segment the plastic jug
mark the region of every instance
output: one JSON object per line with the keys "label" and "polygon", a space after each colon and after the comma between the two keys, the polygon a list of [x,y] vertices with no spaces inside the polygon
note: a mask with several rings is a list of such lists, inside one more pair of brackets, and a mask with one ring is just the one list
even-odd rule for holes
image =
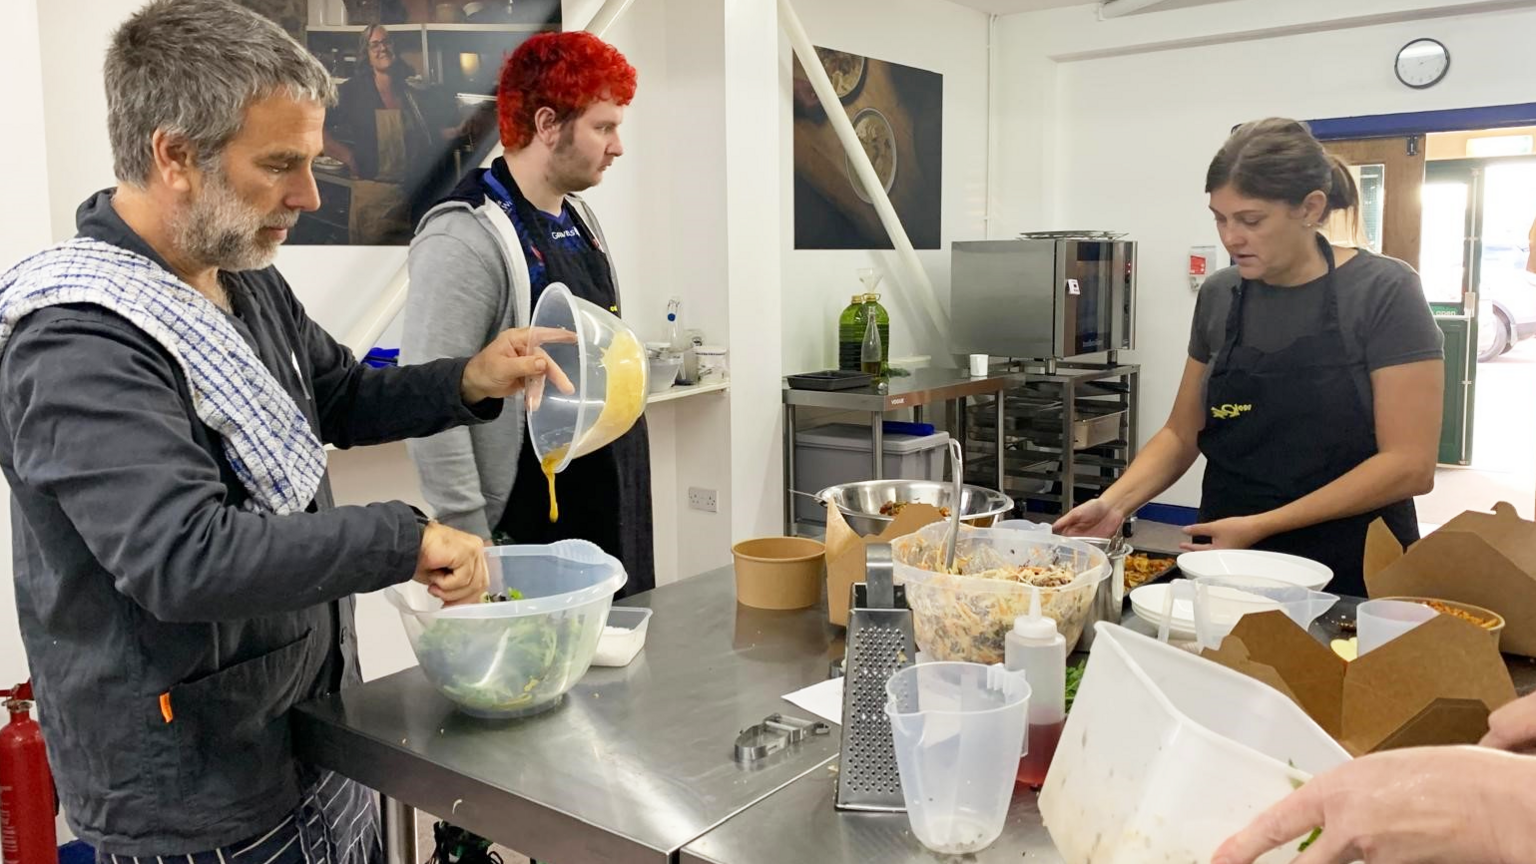
{"label": "plastic jug", "polygon": [[1436,616],[1438,612],[1429,606],[1414,602],[1395,600],[1369,600],[1357,606],[1358,656],[1363,655],[1404,634]]}
{"label": "plastic jug", "polygon": [[1001,835],[1012,796],[1019,755],[1024,741],[1030,689],[1023,672],[1009,672],[1002,667],[960,662],[933,662],[908,667],[895,673],[887,684],[887,713],[891,720],[894,749],[912,833],[929,849],[942,854],[968,854],[984,849]]}
{"label": "plastic jug", "polygon": [[[572,459],[600,449],[626,433],[644,412],[649,384],[649,365],[644,346],[633,331],[616,316],[589,301],[573,296],[565,285],[554,282],[543,291],[533,313],[530,348],[542,348],[575,386],[574,393],[566,394],[540,380],[531,383],[526,394],[529,433],[535,452],[548,474],[560,473]],[[575,340],[555,341],[540,333],[552,330],[573,331]]]}
{"label": "plastic jug", "polygon": [[1295,584],[1253,576],[1220,576],[1188,580],[1174,580],[1168,593],[1169,604],[1176,598],[1187,598],[1193,600],[1194,626],[1198,644],[1205,648],[1216,648],[1232,630],[1243,615],[1274,610],[1282,611],[1304,630],[1337,602],[1338,596],[1308,589]]}

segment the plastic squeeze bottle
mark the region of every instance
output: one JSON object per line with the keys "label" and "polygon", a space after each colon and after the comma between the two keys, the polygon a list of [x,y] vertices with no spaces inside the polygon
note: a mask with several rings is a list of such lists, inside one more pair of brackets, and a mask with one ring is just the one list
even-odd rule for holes
{"label": "plastic squeeze bottle", "polygon": [[1065,680],[1066,646],[1054,620],[1041,614],[1039,586],[1032,586],[1030,614],[1026,617],[1019,617],[1005,639],[1005,667],[1011,671],[1024,670],[1031,690],[1028,709],[1028,721],[1024,752],[1021,756],[1016,782],[1036,788],[1043,785],[1065,724]]}

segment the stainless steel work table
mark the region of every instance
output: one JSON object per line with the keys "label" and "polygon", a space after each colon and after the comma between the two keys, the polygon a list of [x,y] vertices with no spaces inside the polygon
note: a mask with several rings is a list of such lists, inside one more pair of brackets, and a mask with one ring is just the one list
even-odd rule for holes
{"label": "stainless steel work table", "polygon": [[[793,535],[795,525],[794,486],[796,418],[799,406],[870,414],[872,471],[870,479],[883,479],[883,424],[885,413],[912,408],[915,420],[921,423],[923,408],[936,404],[947,404],[955,408],[948,424],[958,442],[965,443],[965,400],[975,396],[992,395],[1001,400],[1008,389],[1019,385],[1025,380],[1023,372],[996,373],[983,377],[971,377],[967,370],[935,369],[919,369],[907,376],[891,377],[887,381],[866,387],[834,391],[803,390],[789,387],[786,380],[783,390],[784,420],[784,487],[787,491],[784,497],[784,532]],[[1006,450],[1004,424],[995,424],[995,454]],[[996,459],[995,489],[1003,490],[1005,460]],[[807,489],[800,492],[814,493],[817,489]],[[974,454],[966,453],[967,461]]]}
{"label": "stainless steel work table", "polygon": [[[1013,798],[1002,835],[984,851],[961,858],[949,858],[927,851],[911,833],[906,814],[848,814],[834,810],[836,782],[835,763],[812,772],[683,848],[681,864],[781,864],[785,862],[880,862],[886,864],[931,864],[935,861],[952,860],[990,864],[1025,861],[1031,864],[1061,864],[1062,860],[1042,822],[1034,792],[1020,792]],[[1324,642],[1344,635],[1337,624],[1341,619],[1352,620],[1358,598],[1342,598],[1334,610],[1314,624],[1311,633]],[[1519,694],[1536,691],[1536,662],[1508,655],[1504,656]],[[1129,630],[1155,636],[1156,628],[1128,611],[1123,622]],[[1072,662],[1086,658],[1086,654],[1077,654]]]}
{"label": "stainless steel work table", "polygon": [[302,758],[378,789],[386,798],[386,836],[393,860],[417,864],[413,836],[400,824],[409,804],[536,858],[566,864],[589,862],[672,862],[683,846],[805,774],[820,770],[838,753],[839,734],[814,737],[749,769],[737,765],[731,756],[737,732],[778,711],[804,716],[780,696],[825,679],[838,631],[827,624],[824,609],[770,613],[737,606],[730,567],[672,584],[624,603],[653,608],[645,649],[628,668],[593,668],[556,709],[521,721],[482,721],[461,714],[414,668],[300,707],[294,722],[295,744]]}
{"label": "stainless steel work table", "polygon": [[[294,738],[301,757],[367,784],[386,795],[386,835],[392,863],[420,864],[413,833],[402,828],[403,805],[418,807],[536,858],[564,864],[595,862],[715,862],[719,864],[782,864],[786,862],[930,862],[937,859],[911,835],[905,814],[842,814],[833,808],[839,733],[811,739],[750,769],[737,766],[730,756],[737,731],[778,710],[805,716],[779,697],[827,677],[828,661],[840,657],[839,630],[826,624],[824,609],[773,614],[736,605],[731,570],[725,567],[624,602],[654,609],[645,649],[627,669],[593,669],[555,710],[523,721],[479,721],[458,713],[414,668],[303,706],[295,713]],[[1060,861],[1040,818],[1033,793],[1016,795],[1000,840],[969,859],[981,863],[1024,860],[1044,864]],[[1339,635],[1337,620],[1352,617],[1356,599],[1346,598],[1312,628],[1322,641]],[[1536,662],[1505,656],[1519,693],[1536,690]],[[1125,626],[1142,633],[1156,632],[1152,626],[1127,613]]]}

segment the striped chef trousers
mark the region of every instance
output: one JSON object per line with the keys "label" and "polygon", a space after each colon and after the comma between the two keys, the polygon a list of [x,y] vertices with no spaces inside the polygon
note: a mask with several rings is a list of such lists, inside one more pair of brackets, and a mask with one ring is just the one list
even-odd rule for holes
{"label": "striped chef trousers", "polygon": [[97,853],[96,864],[381,864],[383,856],[377,796],[374,791],[330,771],[325,771],[303,792],[301,805],[274,827],[251,839],[206,852],[173,856],[132,856]]}

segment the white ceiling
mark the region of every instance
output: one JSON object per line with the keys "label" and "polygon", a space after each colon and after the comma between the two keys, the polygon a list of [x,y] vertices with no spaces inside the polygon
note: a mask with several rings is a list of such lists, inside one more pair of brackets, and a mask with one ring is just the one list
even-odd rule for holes
{"label": "white ceiling", "polygon": [[[1037,11],[1048,9],[1082,5],[1097,5],[1100,0],[951,0],[957,4],[967,6],[988,13],[1002,15]],[[1224,0],[1165,0],[1165,2],[1149,8],[1148,12],[1163,11],[1226,1]]]}
{"label": "white ceiling", "polygon": [[953,2],[989,13],[1001,15],[1035,11],[1046,9],[1077,5],[1085,5],[1098,2],[1098,0],[951,0]]}

